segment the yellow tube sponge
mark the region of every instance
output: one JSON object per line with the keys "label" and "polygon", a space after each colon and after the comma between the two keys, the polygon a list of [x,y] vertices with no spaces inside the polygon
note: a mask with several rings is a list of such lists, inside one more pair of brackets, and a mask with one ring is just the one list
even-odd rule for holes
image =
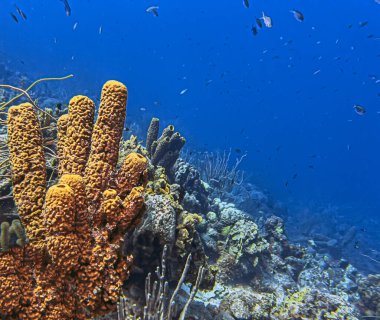
{"label": "yellow tube sponge", "polygon": [[120,169],[117,174],[116,180],[117,190],[120,197],[123,198],[137,185],[146,184],[147,178],[147,170],[148,162],[146,158],[140,154],[136,153],[130,153],[125,159]]}
{"label": "yellow tube sponge", "polygon": [[75,195],[76,207],[76,214],[73,227],[78,235],[81,239],[81,245],[82,249],[89,246],[91,243],[90,239],[91,235],[90,228],[91,224],[90,217],[88,210],[88,204],[86,196],[85,187],[83,178],[79,175],[73,174],[65,174],[60,178],[59,183],[67,185],[72,189]]}
{"label": "yellow tube sponge", "polygon": [[70,100],[69,107],[69,116],[64,149],[64,156],[63,161],[67,162],[64,167],[65,173],[76,174],[83,175],[90,151],[91,145],[91,137],[93,128],[95,105],[93,101],[85,96],[79,95],[74,97]]}
{"label": "yellow tube sponge", "polygon": [[65,167],[67,165],[67,161],[65,159],[65,147],[67,135],[66,136],[68,126],[69,124],[69,114],[65,114],[60,117],[59,118],[57,122],[57,155],[59,160],[58,167],[58,173],[60,177],[66,170]]}
{"label": "yellow tube sponge", "polygon": [[42,215],[43,203],[46,190],[46,171],[41,131],[40,130],[37,116],[30,103],[24,103],[20,105],[11,107],[8,112],[8,143],[10,158],[12,166],[13,195],[16,204],[18,208],[18,212],[25,226],[27,237],[31,240],[43,239]]}
{"label": "yellow tube sponge", "polygon": [[76,205],[75,203],[76,199],[73,190],[68,186],[64,184],[58,184],[51,187],[48,191],[46,195],[44,221],[49,235],[52,235],[60,233],[67,233],[72,232],[74,228],[73,223],[75,219],[75,215]]}
{"label": "yellow tube sponge", "polygon": [[78,239],[75,228],[76,206],[76,196],[71,188],[65,184],[58,184],[51,187],[46,194],[45,207],[45,212],[44,212],[46,228],[48,232],[47,241],[47,245],[48,251],[56,268],[60,270],[63,274],[69,272],[78,268],[78,260],[80,253]]}
{"label": "yellow tube sponge", "polygon": [[117,162],[120,140],[122,136],[123,128],[126,115],[127,89],[125,85],[117,81],[111,80],[104,85],[102,90],[99,114],[93,132],[91,150],[85,172],[85,177],[87,197],[95,203],[95,207],[99,206],[102,194],[108,187],[109,180],[111,175],[115,170]]}

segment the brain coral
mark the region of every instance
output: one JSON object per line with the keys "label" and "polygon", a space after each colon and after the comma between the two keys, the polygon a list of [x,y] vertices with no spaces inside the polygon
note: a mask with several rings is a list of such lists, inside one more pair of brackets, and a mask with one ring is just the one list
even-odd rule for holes
{"label": "brain coral", "polygon": [[116,168],[119,146],[126,113],[127,88],[118,81],[108,81],[103,88],[98,119],[93,127],[94,104],[89,98],[82,96],[74,97],[70,102],[68,115],[64,115],[58,122],[58,135],[57,152],[59,160],[59,182],[46,190],[46,171],[41,134],[36,113],[31,104],[27,103],[11,107],[8,112],[8,143],[12,168],[13,189],[15,202],[29,242],[22,247],[16,247],[0,254],[0,316],[9,319],[86,319],[115,310],[123,281],[127,278],[133,257],[122,255],[123,235],[138,221],[143,205],[143,195],[146,182],[147,160],[141,155],[133,153],[127,156],[120,169]]}

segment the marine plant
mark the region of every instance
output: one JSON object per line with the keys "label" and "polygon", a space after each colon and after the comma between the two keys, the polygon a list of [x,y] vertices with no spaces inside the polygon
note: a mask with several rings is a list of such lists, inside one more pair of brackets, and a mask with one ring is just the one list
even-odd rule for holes
{"label": "marine plant", "polygon": [[138,220],[144,204],[143,194],[146,181],[147,158],[135,153],[128,154],[118,171],[117,166],[119,146],[126,114],[127,89],[121,82],[109,81],[103,86],[97,122],[93,125],[95,103],[85,96],[71,98],[68,115],[61,116],[58,123],[59,182],[48,189],[46,185],[46,172],[42,136],[36,113],[31,103],[25,103],[9,108],[7,121],[8,131],[8,142],[13,188],[13,196],[29,242],[22,247],[14,247],[0,254],[0,315],[8,319],[86,319],[115,310],[123,282],[128,276],[133,257],[123,255],[122,250],[124,235]]}

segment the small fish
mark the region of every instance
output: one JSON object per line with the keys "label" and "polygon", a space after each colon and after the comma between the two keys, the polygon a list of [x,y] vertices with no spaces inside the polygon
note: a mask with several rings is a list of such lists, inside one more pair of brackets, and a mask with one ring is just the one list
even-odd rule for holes
{"label": "small fish", "polygon": [[304,20],[304,16],[303,13],[297,10],[294,9],[289,12],[293,13],[294,18],[298,21],[301,22],[305,21]]}
{"label": "small fish", "polygon": [[298,175],[299,174],[295,173],[292,178],[292,179],[296,179]]}
{"label": "small fish", "polygon": [[75,22],[73,26],[73,31],[75,31],[78,25],[78,22]]}
{"label": "small fish", "polygon": [[252,26],[251,31],[254,36],[256,36],[258,33],[256,26]]}
{"label": "small fish", "polygon": [[314,75],[316,75],[320,73],[322,71],[320,69],[316,70],[313,74]]}
{"label": "small fish", "polygon": [[249,2],[249,0],[243,0],[243,3],[244,7],[248,9],[250,5]]}
{"label": "small fish", "polygon": [[358,105],[354,105],[354,107],[353,107],[355,111],[358,115],[364,115],[366,113],[366,109],[362,106]]}
{"label": "small fish", "polygon": [[263,20],[264,24],[267,28],[272,28],[273,24],[272,22],[272,18],[268,16],[267,17],[263,11],[262,13],[262,17],[261,19]]}
{"label": "small fish", "polygon": [[70,16],[71,14],[71,9],[69,4],[67,0],[59,0],[63,2],[65,10],[67,16]]}
{"label": "small fish", "polygon": [[27,19],[27,17],[23,11],[16,5],[15,6],[17,11],[20,16],[25,20]]}
{"label": "small fish", "polygon": [[140,110],[141,111],[146,111],[146,108],[145,107],[141,107]]}
{"label": "small fish", "polygon": [[186,89],[181,90],[179,94],[182,95],[183,95],[188,91],[187,87]]}
{"label": "small fish", "polygon": [[359,243],[359,241],[355,241],[354,246],[355,249],[359,249],[360,248]]}
{"label": "small fish", "polygon": [[285,183],[285,187],[288,187],[289,182],[287,180]]}
{"label": "small fish", "polygon": [[367,25],[368,25],[368,21],[362,21],[364,22],[359,22],[359,27],[363,27]]}
{"label": "small fish", "polygon": [[99,35],[103,34],[102,33],[102,26],[101,24],[98,31]]}
{"label": "small fish", "polygon": [[259,18],[255,18],[257,26],[260,28],[264,27],[263,26],[261,20]]}
{"label": "small fish", "polygon": [[207,86],[213,82],[213,81],[214,80],[210,79],[206,81],[206,86]]}
{"label": "small fish", "polygon": [[310,169],[314,169],[314,166],[313,165],[309,165],[308,168]]}
{"label": "small fish", "polygon": [[127,127],[125,128],[124,129],[125,132],[129,132],[130,130],[131,129]]}
{"label": "small fish", "polygon": [[146,12],[151,13],[156,17],[158,17],[159,13],[158,15],[158,11],[159,7],[157,6],[151,6],[147,8],[146,11]]}
{"label": "small fish", "polygon": [[235,152],[240,154],[241,153],[241,149],[237,148],[236,147]]}
{"label": "small fish", "polygon": [[11,16],[13,20],[17,23],[19,22],[16,16],[12,13],[10,13]]}
{"label": "small fish", "polygon": [[353,25],[351,23],[350,26],[349,24],[347,28],[351,29]]}

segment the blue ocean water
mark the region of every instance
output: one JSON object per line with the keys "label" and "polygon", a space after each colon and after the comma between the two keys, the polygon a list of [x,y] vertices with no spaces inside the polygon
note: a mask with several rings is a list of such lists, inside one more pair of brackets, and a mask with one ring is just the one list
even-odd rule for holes
{"label": "blue ocean water", "polygon": [[[261,0],[251,1],[248,9],[239,1],[187,1],[69,0],[72,12],[67,17],[61,0],[41,1],[3,1],[0,5],[0,56],[12,68],[36,78],[74,74],[74,78],[58,84],[68,95],[85,94],[96,97],[103,83],[110,78],[125,82],[129,89],[128,122],[137,122],[147,127],[152,116],[158,117],[165,123],[173,123],[187,139],[187,150],[231,150],[233,158],[247,153],[242,165],[253,183],[268,191],[274,200],[283,202],[290,212],[296,208],[336,207],[345,220],[366,228],[378,225],[380,205],[380,80],[380,5],[373,0],[321,1]],[[264,12],[273,19],[273,28],[261,28],[255,37],[250,28]],[[291,9],[301,10],[305,17],[304,23],[294,20]],[[359,116],[352,107],[356,104],[365,107],[366,113]],[[145,11],[151,5],[158,5],[158,17]],[[18,16],[14,3],[27,15],[27,21]],[[17,16],[18,24],[10,16],[11,12]],[[318,215],[318,211],[311,210],[310,214]],[[372,230],[373,237],[379,234]]]}

